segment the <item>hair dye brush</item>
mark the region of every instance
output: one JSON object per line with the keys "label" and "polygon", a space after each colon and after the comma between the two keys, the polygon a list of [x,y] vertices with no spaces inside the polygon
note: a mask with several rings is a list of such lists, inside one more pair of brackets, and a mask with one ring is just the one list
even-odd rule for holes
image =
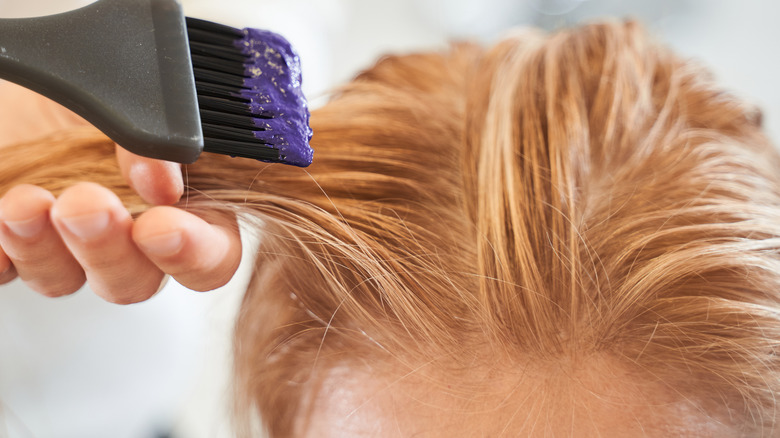
{"label": "hair dye brush", "polygon": [[0,19],[0,76],[55,100],[83,117],[123,147],[139,155],[184,163],[194,162],[202,151],[302,166],[310,165],[313,153],[308,143],[312,134],[307,103],[302,93],[299,58],[287,41],[274,33],[253,29],[237,29],[201,20],[185,18],[177,0],[100,0],[83,8],[50,16],[15,19]]}

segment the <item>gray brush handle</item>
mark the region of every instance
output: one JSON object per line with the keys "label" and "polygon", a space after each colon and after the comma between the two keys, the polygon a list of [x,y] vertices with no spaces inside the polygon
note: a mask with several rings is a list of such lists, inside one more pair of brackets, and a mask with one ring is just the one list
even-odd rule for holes
{"label": "gray brush handle", "polygon": [[175,0],[100,0],[83,8],[60,14],[34,18],[0,19],[0,77],[28,88],[60,103],[86,119],[123,147],[139,155],[184,163],[195,162],[203,148],[203,141],[185,19],[180,6]]}

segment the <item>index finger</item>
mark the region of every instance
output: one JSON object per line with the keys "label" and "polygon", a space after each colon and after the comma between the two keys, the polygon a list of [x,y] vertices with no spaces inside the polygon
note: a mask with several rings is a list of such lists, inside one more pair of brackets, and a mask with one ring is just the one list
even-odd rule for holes
{"label": "index finger", "polygon": [[197,291],[206,291],[215,289],[224,285],[233,277],[241,261],[242,247],[238,226],[234,218],[218,218],[214,223],[210,223],[186,211],[171,207],[162,206],[154,208],[142,214],[135,223],[132,234],[133,240],[152,262],[164,272],[169,274],[184,286]]}

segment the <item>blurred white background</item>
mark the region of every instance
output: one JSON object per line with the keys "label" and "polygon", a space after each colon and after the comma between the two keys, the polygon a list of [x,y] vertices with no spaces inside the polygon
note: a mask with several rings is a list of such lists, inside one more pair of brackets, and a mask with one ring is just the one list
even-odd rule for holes
{"label": "blurred white background", "polygon": [[[247,271],[246,265],[228,288],[206,294],[193,293],[173,284],[146,303],[124,307],[103,303],[86,289],[70,297],[54,300],[41,298],[18,283],[0,288],[0,438],[114,437],[119,438],[186,438],[231,436],[228,398],[230,334],[233,315],[241,296]],[[442,48],[449,39],[475,38],[489,44],[512,26],[538,26],[549,30],[605,16],[638,18],[675,49],[710,66],[723,86],[763,108],[766,128],[777,144],[780,134],[780,61],[775,44],[780,40],[780,2],[765,0],[481,0],[220,0],[182,0],[186,14],[241,27],[261,27],[282,33],[297,47],[304,65],[304,90],[316,106],[324,101],[328,89],[344,81],[385,53]],[[83,0],[0,0],[0,18],[32,16],[60,12],[91,3]]]}

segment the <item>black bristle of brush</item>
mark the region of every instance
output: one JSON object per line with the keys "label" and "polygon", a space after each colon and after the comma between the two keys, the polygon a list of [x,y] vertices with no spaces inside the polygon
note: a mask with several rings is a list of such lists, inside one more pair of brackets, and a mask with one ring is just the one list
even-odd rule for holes
{"label": "black bristle of brush", "polygon": [[269,161],[280,161],[280,151],[271,144],[264,143],[254,137],[254,132],[262,129],[254,124],[254,119],[269,118],[267,114],[262,115],[254,114],[247,99],[240,94],[245,89],[245,66],[250,60],[235,44],[245,36],[241,30],[212,22],[187,17],[186,21],[196,89],[204,139],[204,151],[237,157],[243,157]]}

